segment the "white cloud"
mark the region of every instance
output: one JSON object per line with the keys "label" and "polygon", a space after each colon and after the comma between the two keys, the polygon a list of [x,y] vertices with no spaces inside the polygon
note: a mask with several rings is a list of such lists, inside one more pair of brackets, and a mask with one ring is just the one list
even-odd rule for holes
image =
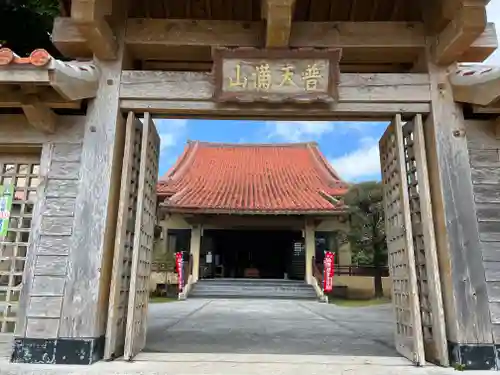
{"label": "white cloud", "polygon": [[[487,7],[487,14],[489,22],[494,22],[496,27],[497,35],[500,39],[500,3],[498,0],[494,0],[489,3]],[[486,60],[486,62],[496,64],[500,64],[500,50],[498,50]]]}
{"label": "white cloud", "polygon": [[160,137],[161,143],[160,147],[162,153],[167,152],[173,146],[180,141],[185,135],[186,131],[187,119],[163,119],[161,120],[156,120],[155,123]]}
{"label": "white cloud", "polygon": [[367,123],[359,122],[340,122],[318,121],[270,121],[266,123],[268,135],[268,138],[281,140],[287,142],[301,142],[314,140],[318,140],[323,136],[334,131],[341,133],[352,131],[361,132],[367,125]]}
{"label": "white cloud", "polygon": [[368,137],[360,139],[360,147],[357,149],[340,157],[332,159],[330,161],[333,167],[345,181],[354,181],[368,178],[372,178],[380,173],[380,165],[378,141],[376,138]]}

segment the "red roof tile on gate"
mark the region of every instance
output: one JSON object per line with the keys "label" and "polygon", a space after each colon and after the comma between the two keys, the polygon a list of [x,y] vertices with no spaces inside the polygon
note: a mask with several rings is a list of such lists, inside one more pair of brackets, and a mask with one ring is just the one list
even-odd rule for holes
{"label": "red roof tile on gate", "polygon": [[316,143],[277,144],[226,144],[191,141],[187,145],[183,153],[172,168],[158,182],[158,195],[164,206],[181,211],[221,212],[236,213],[252,212],[261,213],[282,213],[337,212],[346,209],[340,197],[347,192],[347,186],[329,164],[319,150]]}

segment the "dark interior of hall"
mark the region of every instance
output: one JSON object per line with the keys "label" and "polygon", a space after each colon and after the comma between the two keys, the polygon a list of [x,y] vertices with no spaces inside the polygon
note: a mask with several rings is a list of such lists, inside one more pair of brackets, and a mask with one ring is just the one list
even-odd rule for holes
{"label": "dark interior of hall", "polygon": [[305,256],[303,246],[303,239],[300,231],[269,230],[205,230],[203,236],[200,263],[200,278],[248,278],[271,279],[300,279],[304,277],[304,262]]}

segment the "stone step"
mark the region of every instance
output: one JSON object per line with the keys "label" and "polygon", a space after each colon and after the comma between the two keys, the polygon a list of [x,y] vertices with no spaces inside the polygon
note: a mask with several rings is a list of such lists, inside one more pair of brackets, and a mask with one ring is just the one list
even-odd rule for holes
{"label": "stone step", "polygon": [[288,299],[315,300],[317,297],[313,288],[302,281],[280,280],[230,279],[213,279],[211,280],[201,280],[195,284],[192,290],[189,294],[189,298],[256,298],[279,299]]}

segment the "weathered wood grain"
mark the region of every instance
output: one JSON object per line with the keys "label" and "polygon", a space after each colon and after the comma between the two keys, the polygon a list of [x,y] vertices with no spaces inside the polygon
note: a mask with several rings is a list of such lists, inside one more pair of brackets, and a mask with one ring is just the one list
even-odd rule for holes
{"label": "weathered wood grain", "polygon": [[472,167],[480,168],[485,167],[500,167],[500,158],[498,150],[483,150],[469,149],[470,163]]}
{"label": "weathered wood grain", "polygon": [[29,144],[34,144],[38,145],[50,142],[80,142],[83,136],[85,116],[66,116],[58,115],[57,120],[56,131],[52,134],[40,132],[31,126],[26,119],[24,115],[20,115],[0,115],[0,139],[8,139],[10,143]]}
{"label": "weathered wood grain", "polygon": [[478,223],[480,236],[481,241],[487,241],[485,242],[496,241],[500,241],[500,221],[482,221]]}
{"label": "weathered wood grain", "polygon": [[58,338],[59,321],[60,322],[58,318],[28,318],[26,325],[26,338],[38,338],[47,339]]}
{"label": "weathered wood grain", "polygon": [[228,119],[232,118],[241,120],[245,119],[249,120],[264,119],[274,120],[281,119],[290,120],[293,116],[293,120],[306,120],[310,121],[313,116],[315,120],[324,119],[331,121],[337,119],[341,121],[350,120],[388,120],[396,114],[402,114],[407,118],[417,114],[425,114],[430,112],[430,103],[410,103],[396,102],[390,103],[350,102],[319,106],[311,104],[307,105],[307,112],[303,106],[282,104],[278,108],[272,105],[250,104],[245,106],[230,104],[220,104],[210,101],[181,101],[159,100],[149,101],[129,99],[120,101],[121,110],[142,113],[149,110],[157,115],[169,118],[197,118]]}
{"label": "weathered wood grain", "polygon": [[58,179],[78,180],[80,177],[80,162],[73,162],[53,161],[51,164],[48,176],[49,178]]}
{"label": "weathered wood grain", "polygon": [[99,320],[107,318],[99,315],[99,298],[102,293],[101,274],[103,260],[111,249],[105,247],[106,229],[111,227],[110,219],[113,215],[110,211],[111,199],[111,179],[115,146],[117,139],[119,108],[119,100],[120,78],[124,63],[123,27],[118,27],[116,36],[119,47],[116,61],[96,61],[101,74],[96,98],[89,103],[85,125],[80,171],[81,184],[78,194],[75,212],[74,231],[68,265],[68,272],[62,311],[62,321],[60,331],[61,337],[99,337],[105,332],[100,332]]}
{"label": "weathered wood grain", "polygon": [[63,235],[70,236],[73,232],[73,217],[58,217],[42,216],[41,231],[41,235],[52,235],[65,236]]}
{"label": "weathered wood grain", "polygon": [[491,262],[486,261],[484,264],[486,281],[491,282],[500,282],[500,262]]}
{"label": "weathered wood grain", "polygon": [[[133,71],[123,71],[119,97],[123,100],[130,99],[183,101],[185,100],[211,101],[214,90],[213,79],[210,73],[198,72]],[[339,102],[430,102],[429,78],[427,74],[361,74],[345,73],[340,75],[339,92]]]}
{"label": "weathered wood grain", "polygon": [[[31,294],[33,280],[35,273],[35,267],[37,259],[37,253],[38,243],[42,229],[42,217],[41,213],[44,202],[44,198],[47,181],[47,175],[53,148],[51,144],[45,143],[42,148],[40,164],[40,171],[41,181],[37,188],[37,201],[34,207],[33,214],[33,219],[31,225],[31,236],[32,240],[29,242],[23,277],[23,287],[20,294],[19,306],[17,314],[17,321],[15,329],[15,337],[25,337],[27,324],[26,319],[26,315],[29,303],[29,299]],[[0,126],[1,132],[2,126]]]}
{"label": "weathered wood grain", "polygon": [[79,185],[79,181],[75,180],[67,180],[49,179],[47,183],[46,194],[46,198],[76,198],[78,191]]}
{"label": "weathered wood grain", "polygon": [[59,276],[65,276],[67,268],[68,260],[68,256],[52,256],[38,255],[35,265],[34,274],[36,275]]}
{"label": "weathered wood grain", "polygon": [[[126,247],[132,245],[127,243],[127,233],[128,225],[130,225],[129,220],[132,215],[130,209],[132,182],[134,178],[134,150],[136,139],[136,130],[142,128],[142,124],[131,111],[127,117],[125,128],[125,142],[124,149],[117,222],[110,287],[108,313],[108,317],[106,329],[106,342],[104,356],[105,359],[110,359],[123,354],[126,318],[128,298],[125,304],[122,295],[123,294],[124,262],[125,256],[129,256]],[[125,288],[128,296],[129,285]]]}
{"label": "weathered wood grain", "polygon": [[45,216],[64,216],[69,217],[74,215],[76,200],[75,198],[46,198],[46,201],[42,213]]}
{"label": "weathered wood grain", "polygon": [[[71,242],[71,237],[66,235],[59,235],[61,236],[53,235],[48,236],[43,234],[39,239],[39,244],[37,250],[37,254],[44,255],[68,255],[70,250]],[[69,217],[68,220],[72,220]]]}
{"label": "weathered wood grain", "polygon": [[[500,168],[496,167],[473,167],[471,171],[472,173],[472,182],[475,184],[493,184],[497,185],[500,184]],[[499,165],[500,167],[500,162]]]}
{"label": "weathered wood grain", "polygon": [[476,204],[477,216],[479,221],[500,221],[500,204],[496,203],[489,202],[487,203],[478,203]]}
{"label": "weathered wood grain", "polygon": [[500,203],[500,188],[496,185],[485,185],[474,185],[473,192],[474,190],[475,203]]}
{"label": "weathered wood grain", "polygon": [[438,237],[441,274],[444,280],[443,292],[446,305],[447,332],[449,341],[460,343],[479,343],[484,344],[492,342],[490,314],[483,261],[482,257],[478,255],[481,249],[479,230],[476,215],[467,141],[466,137],[454,137],[453,132],[466,126],[461,106],[454,102],[452,89],[447,78],[446,68],[440,67],[428,61],[428,66],[431,77],[432,111],[426,126],[426,137],[435,149],[429,152],[435,155],[429,159],[431,163],[429,169],[434,169],[434,183],[430,185],[434,192],[432,198],[436,209],[441,208],[441,212],[436,212],[436,230]]}
{"label": "weathered wood grain", "polygon": [[31,293],[31,296],[62,296],[64,292],[65,278],[61,277],[47,276],[38,275],[34,276]]}
{"label": "weathered wood grain", "polygon": [[489,301],[492,302],[500,302],[500,281],[491,281],[490,283],[489,281],[487,285],[488,289]]}
{"label": "weathered wood grain", "polygon": [[30,297],[30,303],[28,309],[28,317],[31,318],[35,317],[50,318],[59,318],[62,304],[62,296],[38,296],[36,297]]}
{"label": "weathered wood grain", "polygon": [[500,303],[496,302],[492,302],[490,303],[491,315],[491,320],[493,324],[500,324]]}
{"label": "weathered wood grain", "polygon": [[82,144],[80,143],[54,143],[53,160],[56,161],[79,162],[81,158]]}
{"label": "weathered wood grain", "polygon": [[498,148],[498,143],[499,141],[496,135],[494,126],[492,126],[491,122],[487,120],[467,120],[465,129],[466,129],[467,140],[468,146],[470,150],[494,150]]}

